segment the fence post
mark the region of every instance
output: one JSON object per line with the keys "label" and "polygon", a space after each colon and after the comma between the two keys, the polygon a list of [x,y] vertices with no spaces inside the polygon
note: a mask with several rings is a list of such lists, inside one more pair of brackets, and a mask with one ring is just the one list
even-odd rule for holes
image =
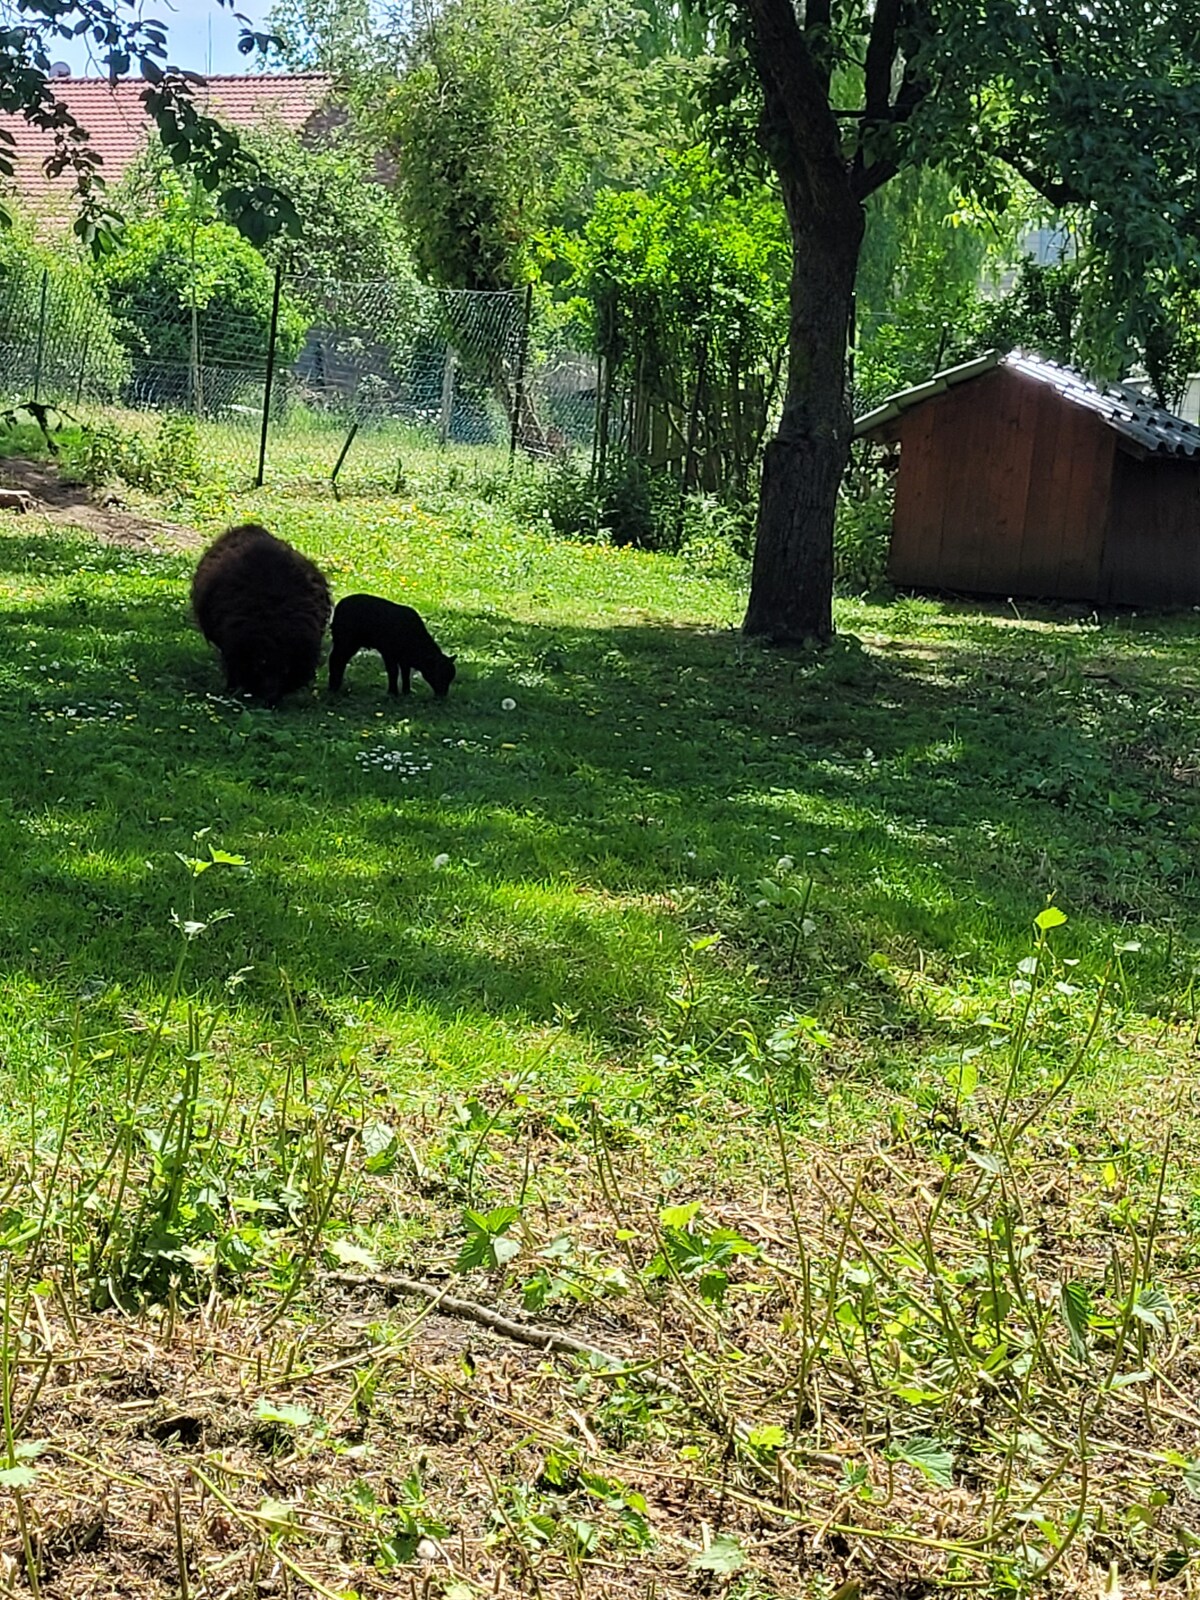
{"label": "fence post", "polygon": [[35,404],[39,403],[43,369],[46,325],[48,286],[48,268],[44,268],[41,282],[39,319],[33,392],[33,400]]}
{"label": "fence post", "polygon": [[82,353],[80,361],[75,400],[76,409],[78,410],[81,404],[83,395],[90,347],[90,324],[85,328]]}
{"label": "fence post", "polygon": [[282,266],[277,264],[275,276],[269,333],[258,466],[255,487],[260,489],[264,484],[265,462],[275,364],[277,330],[282,278]]}
{"label": "fence post", "polygon": [[533,285],[531,280],[526,287],[521,335],[514,388],[510,440],[510,465],[514,458],[519,436],[522,404],[523,400],[531,322]]}
{"label": "fence post", "polygon": [[455,349],[448,343],[446,348],[443,371],[439,431],[439,443],[444,446],[448,439],[452,421],[455,375]]}

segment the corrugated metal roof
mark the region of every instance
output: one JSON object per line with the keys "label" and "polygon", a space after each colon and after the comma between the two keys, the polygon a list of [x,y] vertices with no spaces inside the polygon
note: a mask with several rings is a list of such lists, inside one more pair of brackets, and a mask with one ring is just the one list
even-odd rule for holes
{"label": "corrugated metal roof", "polygon": [[[299,133],[328,100],[332,81],[326,73],[210,76],[195,92],[198,107],[237,129],[278,126]],[[135,78],[112,84],[106,79],[53,79],[53,92],[90,135],[90,145],[102,157],[101,174],[110,186],[115,184],[144,148],[152,124],[140,97],[149,85]],[[14,113],[0,113],[0,128],[12,135],[14,168],[12,186],[20,203],[35,213],[55,212],[70,205],[74,179],[69,172],[56,179],[47,178],[43,165],[54,149],[53,136]]]}
{"label": "corrugated metal roof", "polygon": [[905,411],[959,383],[1002,365],[1055,388],[1067,402],[1093,410],[1104,424],[1114,429],[1134,450],[1162,456],[1193,456],[1200,453],[1200,428],[1151,403],[1141,392],[1127,383],[1098,386],[1074,370],[1020,350],[1004,356],[993,350],[976,359],[939,373],[922,384],[896,394],[855,421],[854,437],[863,437]]}

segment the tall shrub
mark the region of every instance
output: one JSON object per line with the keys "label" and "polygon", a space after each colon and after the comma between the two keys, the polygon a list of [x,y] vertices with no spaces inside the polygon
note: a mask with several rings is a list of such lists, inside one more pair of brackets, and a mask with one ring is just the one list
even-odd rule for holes
{"label": "tall shrub", "polygon": [[37,243],[29,224],[19,219],[10,229],[0,230],[0,379],[5,394],[14,399],[31,399],[36,384],[41,399],[67,403],[86,394],[108,399],[116,396],[129,375],[129,360],[103,292],[96,283],[91,269],[69,244],[55,249]]}

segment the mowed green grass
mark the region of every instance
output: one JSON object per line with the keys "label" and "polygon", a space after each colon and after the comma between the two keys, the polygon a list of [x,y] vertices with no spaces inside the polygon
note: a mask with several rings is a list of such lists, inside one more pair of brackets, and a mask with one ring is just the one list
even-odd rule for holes
{"label": "mowed green grass", "polygon": [[[526,1069],[554,1096],[600,1080],[614,1099],[652,1103],[665,1064],[686,1058],[693,1092],[738,1100],[738,1039],[769,1036],[782,1017],[815,1016],[833,1043],[808,1050],[825,1087],[790,1111],[847,1127],[943,1082],[948,1065],[1013,1014],[1036,915],[1051,898],[1070,918],[1053,936],[1060,987],[1047,995],[1043,1069],[1085,1031],[1096,987],[1119,944],[1111,1013],[1092,1054],[1110,1090],[1156,1068],[1145,1042],[1161,1020],[1190,1016],[1200,928],[1195,784],[1200,773],[1195,620],[1122,616],[1104,621],[916,600],[840,606],[841,643],[827,656],[768,651],[738,636],[742,592],[680,559],[560,542],[515,526],[481,501],[435,516],[402,498],[342,503],[293,495],[223,501],[204,530],[256,516],[323,563],[337,595],[368,589],[416,604],[460,669],[448,701],[436,702],[418,678],[410,701],[389,701],[379,659],[359,656],[338,699],[319,684],[272,713],[224,698],[218,663],[188,619],[190,557],[76,542],[28,517],[0,529],[0,863],[0,1037],[6,1085],[0,1122],[13,1145],[60,1105],[72,1032],[95,1054],[155,1017],[186,943],[182,992],[220,1013],[225,1066],[249,1087],[298,1017],[319,1072],[365,1050],[383,1095],[476,1091]],[[99,1063],[75,1113],[103,1141],[125,1080]],[[208,858],[210,847],[245,860],[193,875],[178,857]],[[793,905],[772,905],[762,879],[788,891]]]}

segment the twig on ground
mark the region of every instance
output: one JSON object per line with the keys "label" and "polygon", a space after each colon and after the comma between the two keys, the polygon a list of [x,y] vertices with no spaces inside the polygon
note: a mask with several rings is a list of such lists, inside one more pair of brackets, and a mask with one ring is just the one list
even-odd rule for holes
{"label": "twig on ground", "polygon": [[644,1377],[653,1386],[677,1398],[686,1398],[683,1389],[670,1379],[652,1370],[652,1364],[631,1364],[611,1352],[556,1330],[517,1321],[478,1303],[446,1294],[443,1287],[421,1280],[393,1274],[355,1274],[335,1271],[326,1274],[327,1280],[359,1288],[376,1288],[393,1294],[420,1297],[435,1303],[434,1311],[475,1323],[508,1339],[552,1353],[572,1354],[602,1364],[610,1370],[599,1375],[610,1381],[624,1377]]}

